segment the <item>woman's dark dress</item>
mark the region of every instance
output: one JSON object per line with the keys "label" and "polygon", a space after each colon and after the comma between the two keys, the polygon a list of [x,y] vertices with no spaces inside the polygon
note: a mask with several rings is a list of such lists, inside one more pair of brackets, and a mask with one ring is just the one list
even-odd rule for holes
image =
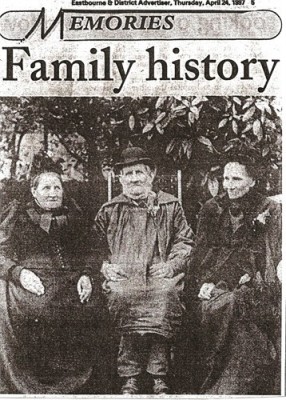
{"label": "woman's dark dress", "polygon": [[[14,201],[2,214],[0,236],[0,381],[0,393],[72,393],[84,384],[90,375],[93,360],[92,343],[92,324],[94,311],[90,302],[88,305],[80,303],[77,291],[77,282],[81,275],[90,273],[87,263],[87,252],[85,246],[83,217],[76,206],[64,207],[53,214],[42,212],[33,202],[23,207]],[[20,273],[23,268],[33,271],[41,280],[45,288],[45,295],[39,296],[31,293],[22,287],[19,280]]]}
{"label": "woman's dark dress", "polygon": [[[193,260],[197,273],[199,288],[204,283],[215,283],[211,299],[201,301],[201,337],[204,350],[201,362],[204,366],[205,377],[202,387],[202,393],[215,394],[266,394],[273,391],[273,378],[276,374],[279,357],[279,316],[280,290],[275,268],[281,259],[281,208],[279,204],[254,192],[250,192],[237,202],[231,202],[226,195],[219,196],[207,202],[201,211],[198,228],[196,247]],[[239,279],[246,274],[251,277],[251,282],[239,286]]]}

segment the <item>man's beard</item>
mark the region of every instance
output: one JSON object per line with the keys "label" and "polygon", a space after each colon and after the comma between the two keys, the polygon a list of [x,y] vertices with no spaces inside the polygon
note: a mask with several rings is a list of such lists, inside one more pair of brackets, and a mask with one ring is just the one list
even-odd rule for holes
{"label": "man's beard", "polygon": [[[143,199],[147,198],[149,193],[152,189],[152,185],[136,186],[130,187],[123,185],[123,194],[128,197],[135,200]],[[139,189],[134,191],[135,187],[137,189]]]}

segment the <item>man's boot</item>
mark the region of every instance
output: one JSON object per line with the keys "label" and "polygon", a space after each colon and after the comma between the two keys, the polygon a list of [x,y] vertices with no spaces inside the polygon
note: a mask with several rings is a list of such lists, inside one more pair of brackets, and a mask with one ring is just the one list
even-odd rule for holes
{"label": "man's boot", "polygon": [[166,378],[165,376],[159,377],[153,377],[153,393],[156,394],[169,394],[170,392],[170,390],[165,380],[166,380]]}
{"label": "man's boot", "polygon": [[126,378],[126,380],[121,389],[121,394],[130,395],[138,394],[139,392],[139,387],[138,378],[135,376],[131,377]]}

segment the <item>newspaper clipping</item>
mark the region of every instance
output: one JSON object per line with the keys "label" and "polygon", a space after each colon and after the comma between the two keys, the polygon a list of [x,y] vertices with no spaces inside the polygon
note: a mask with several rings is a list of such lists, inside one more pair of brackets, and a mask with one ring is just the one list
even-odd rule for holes
{"label": "newspaper clipping", "polygon": [[32,395],[125,396],[129,395],[207,397],[214,395],[267,396],[285,396],[285,298],[282,265],[282,111],[282,96],[283,0],[99,0],[2,0],[0,6],[0,383],[0,397]]}

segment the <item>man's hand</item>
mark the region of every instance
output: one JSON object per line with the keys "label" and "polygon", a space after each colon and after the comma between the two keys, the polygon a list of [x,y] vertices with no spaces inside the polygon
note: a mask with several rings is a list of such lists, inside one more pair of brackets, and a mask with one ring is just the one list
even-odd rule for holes
{"label": "man's hand", "polygon": [[215,286],[215,284],[213,283],[204,283],[201,288],[199,293],[198,297],[203,300],[209,300],[211,298],[211,294]]}
{"label": "man's hand", "polygon": [[124,280],[128,278],[126,274],[120,265],[116,264],[112,264],[104,263],[102,267],[101,271],[107,281],[115,281],[113,282]]}
{"label": "man's hand", "polygon": [[239,281],[239,285],[242,285],[250,281],[251,279],[251,278],[247,272],[246,274],[245,274],[241,277]]}
{"label": "man's hand", "polygon": [[41,280],[35,273],[27,269],[23,269],[20,274],[20,282],[23,288],[30,292],[39,296],[43,295],[45,293],[45,289]]}
{"label": "man's hand", "polygon": [[150,276],[154,277],[155,278],[172,278],[174,274],[174,272],[171,266],[167,263],[161,262],[163,263],[153,264],[150,268]]}
{"label": "man's hand", "polygon": [[92,286],[91,281],[89,277],[85,275],[82,275],[79,279],[77,285],[77,289],[80,299],[81,303],[88,302],[91,296],[92,292]]}

